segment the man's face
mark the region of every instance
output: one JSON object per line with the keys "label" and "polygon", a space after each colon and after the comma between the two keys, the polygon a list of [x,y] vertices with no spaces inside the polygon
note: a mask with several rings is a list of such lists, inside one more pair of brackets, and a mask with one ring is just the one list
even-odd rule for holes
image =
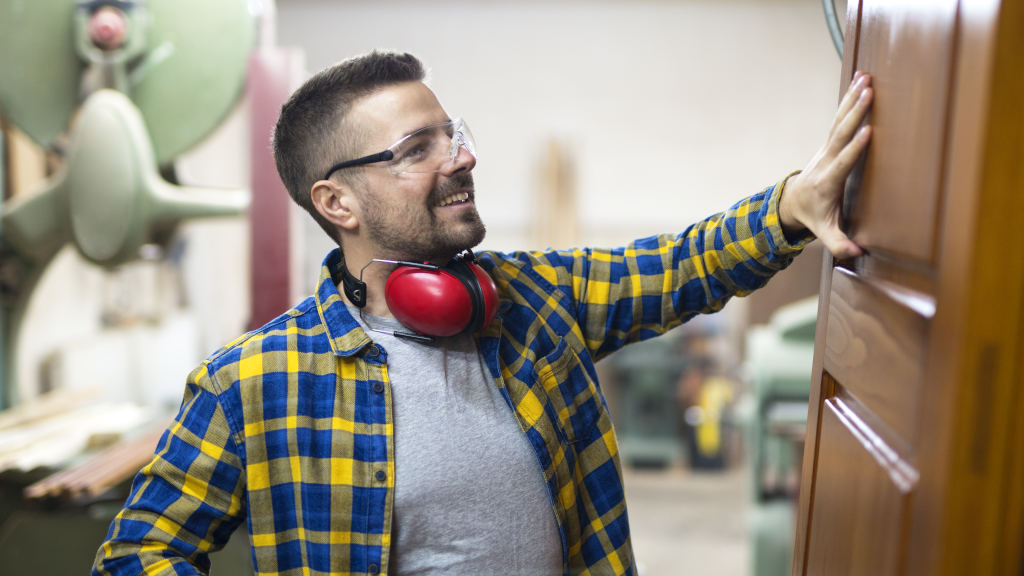
{"label": "man's face", "polygon": [[[467,150],[460,148],[458,156],[451,166],[438,173],[392,174],[384,164],[368,165],[363,172],[365,186],[354,190],[358,203],[359,236],[367,241],[374,257],[442,263],[456,254],[479,244],[484,238],[485,228],[476,209],[474,185],[471,172],[477,161]],[[357,151],[356,156],[379,152],[410,133],[425,126],[450,120],[432,92],[423,83],[411,82],[388,87],[370,95],[357,102],[350,113],[355,125],[365,136],[364,149]]]}

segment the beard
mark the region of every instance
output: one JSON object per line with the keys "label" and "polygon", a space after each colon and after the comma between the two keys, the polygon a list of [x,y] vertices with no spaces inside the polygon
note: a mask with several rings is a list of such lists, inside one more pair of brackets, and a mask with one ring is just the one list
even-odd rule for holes
{"label": "beard", "polygon": [[363,217],[363,224],[366,228],[368,237],[382,252],[378,257],[421,262],[431,261],[443,264],[456,255],[477,246],[485,237],[486,229],[475,207],[460,212],[453,222],[442,222],[435,211],[441,200],[460,189],[474,190],[473,179],[471,173],[458,173],[434,188],[427,197],[425,206],[383,204],[379,202],[366,202]]}

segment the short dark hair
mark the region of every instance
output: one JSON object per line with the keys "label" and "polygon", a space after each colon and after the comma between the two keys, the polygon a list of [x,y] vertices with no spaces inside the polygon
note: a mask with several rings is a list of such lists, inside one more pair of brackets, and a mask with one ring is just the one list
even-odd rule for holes
{"label": "short dark hair", "polygon": [[[273,134],[272,145],[277,170],[292,199],[308,212],[327,234],[338,243],[340,240],[334,226],[318,213],[310,197],[311,188],[333,164],[349,157],[360,143],[359,135],[347,121],[346,116],[356,101],[382,88],[406,82],[424,81],[425,73],[422,63],[411,54],[379,51],[373,52],[342,61],[315,74],[293,93],[283,106]],[[341,171],[342,177],[350,181],[359,171]]]}

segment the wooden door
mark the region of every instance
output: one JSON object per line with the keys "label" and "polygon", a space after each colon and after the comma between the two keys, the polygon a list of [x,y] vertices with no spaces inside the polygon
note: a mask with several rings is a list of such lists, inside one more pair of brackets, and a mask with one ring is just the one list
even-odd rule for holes
{"label": "wooden door", "polygon": [[858,69],[874,75],[873,142],[862,164],[851,177],[844,202],[849,232],[869,253],[853,261],[836,263],[827,255],[823,271],[794,560],[794,575],[911,575],[1024,574],[1024,176],[1024,1],[1015,0],[849,0],[841,95]]}

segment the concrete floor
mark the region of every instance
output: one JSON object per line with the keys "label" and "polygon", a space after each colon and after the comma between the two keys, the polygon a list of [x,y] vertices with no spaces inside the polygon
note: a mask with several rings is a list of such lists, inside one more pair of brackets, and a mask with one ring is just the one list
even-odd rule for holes
{"label": "concrete floor", "polygon": [[740,466],[721,472],[694,472],[678,467],[661,470],[627,469],[624,476],[633,542],[640,576],[745,576],[749,574],[750,552],[747,525],[750,498],[748,471]]}

